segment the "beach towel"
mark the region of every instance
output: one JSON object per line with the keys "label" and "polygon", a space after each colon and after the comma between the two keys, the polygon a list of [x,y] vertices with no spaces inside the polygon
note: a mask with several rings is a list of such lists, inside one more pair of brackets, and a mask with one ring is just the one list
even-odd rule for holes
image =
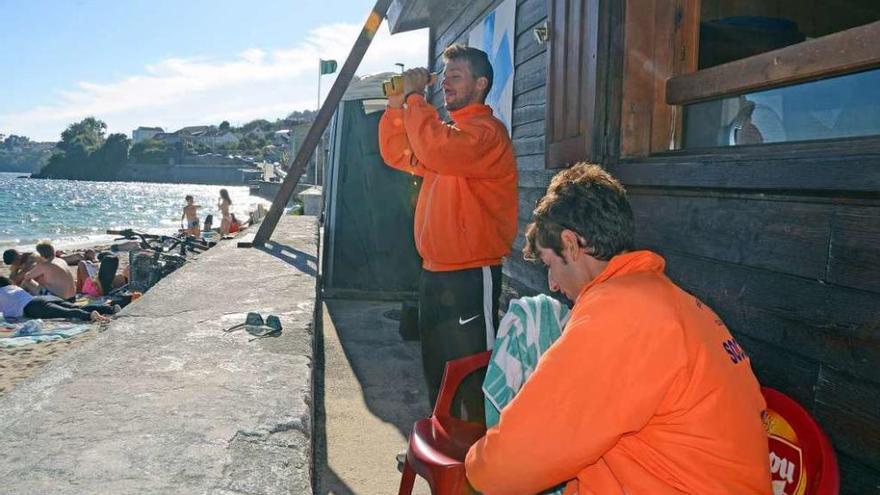
{"label": "beach towel", "polygon": [[540,357],[559,337],[568,318],[569,308],[553,298],[542,295],[511,300],[507,312],[501,320],[483,385],[483,391],[485,395],[487,427],[495,426],[500,418],[500,412],[511,400],[534,370]]}
{"label": "beach towel", "polygon": [[73,337],[91,329],[91,324],[75,324],[63,322],[54,322],[35,319],[37,320],[26,320],[14,323],[4,320],[0,326],[0,348],[7,348],[20,347],[42,342],[55,341]]}
{"label": "beach towel", "polygon": [[[548,296],[542,295],[511,300],[507,312],[501,320],[486,374],[482,389],[485,395],[485,411],[487,429],[499,423],[501,410],[510,402],[536,368],[539,358],[560,336],[568,319],[570,310],[567,306]],[[562,495],[565,484],[541,493],[545,495]]]}

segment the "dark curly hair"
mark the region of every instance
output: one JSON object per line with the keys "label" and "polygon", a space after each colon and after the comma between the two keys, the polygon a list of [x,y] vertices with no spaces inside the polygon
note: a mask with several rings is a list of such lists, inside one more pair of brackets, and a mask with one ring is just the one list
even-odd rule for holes
{"label": "dark curly hair", "polygon": [[19,255],[18,251],[14,249],[6,249],[3,254],[3,261],[6,265],[10,265],[14,263],[18,259]]}
{"label": "dark curly hair", "polygon": [[606,171],[596,164],[579,163],[554,176],[544,197],[539,200],[533,214],[533,221],[528,227],[526,233],[526,244],[523,250],[524,258],[533,261],[539,260],[538,246],[551,249],[562,258],[561,232],[567,228],[578,235],[580,245],[586,248],[589,254],[596,259],[606,261],[616,255],[632,249],[634,242],[634,218],[624,187]]}

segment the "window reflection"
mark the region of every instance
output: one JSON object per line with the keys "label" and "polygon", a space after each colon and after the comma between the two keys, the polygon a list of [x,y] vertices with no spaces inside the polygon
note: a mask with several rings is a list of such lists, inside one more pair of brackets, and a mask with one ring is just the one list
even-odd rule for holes
{"label": "window reflection", "polygon": [[685,106],[684,148],[746,145],[863,136],[880,134],[880,69],[869,71],[698,103]]}

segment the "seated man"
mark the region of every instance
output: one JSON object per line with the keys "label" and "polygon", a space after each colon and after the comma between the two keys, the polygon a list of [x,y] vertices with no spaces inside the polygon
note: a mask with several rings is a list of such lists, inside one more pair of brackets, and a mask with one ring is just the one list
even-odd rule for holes
{"label": "seated man", "polygon": [[771,491],[767,437],[762,420],[766,405],[748,361],[716,313],[664,276],[664,259],[651,251],[633,251],[634,218],[622,185],[597,165],[579,164],[556,175],[533,213],[533,221],[527,229],[524,253],[529,259],[540,259],[547,267],[550,290],[560,291],[575,303],[562,335],[548,348],[516,396],[501,412],[500,422],[468,450],[465,472],[473,487],[485,494],[534,494],[566,482],[565,494],[705,494],[770,495]]}
{"label": "seated man", "polygon": [[51,243],[45,241],[37,244],[36,249],[42,260],[33,268],[24,275],[22,282],[36,281],[40,286],[40,295],[53,295],[65,300],[73,299],[76,294],[76,284],[74,278],[65,262],[55,257],[55,250]]}
{"label": "seated man", "polygon": [[34,267],[38,261],[38,257],[33,253],[28,252],[24,253],[20,253],[14,249],[7,249],[3,254],[3,260],[5,264],[10,266],[10,273],[9,277],[13,283],[22,287],[32,294],[37,294],[39,289],[38,285],[33,282],[23,283],[24,275]]}
{"label": "seated man", "polygon": [[120,310],[120,306],[92,305],[78,307],[55,296],[33,296],[17,286],[13,285],[7,277],[0,276],[0,311],[5,317],[18,318],[52,318],[75,319],[86,321],[108,321],[107,315],[114,314]]}

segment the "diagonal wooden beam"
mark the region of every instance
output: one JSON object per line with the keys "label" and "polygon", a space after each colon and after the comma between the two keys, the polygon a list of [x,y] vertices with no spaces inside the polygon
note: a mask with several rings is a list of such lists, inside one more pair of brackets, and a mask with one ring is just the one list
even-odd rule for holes
{"label": "diagonal wooden beam", "polygon": [[309,161],[342,98],[384,18],[393,0],[377,0],[376,4],[366,20],[362,29],[328,95],[320,109],[303,142],[290,169],[273,201],[268,213],[261,223],[252,243],[239,243],[239,247],[263,246],[269,240]]}

